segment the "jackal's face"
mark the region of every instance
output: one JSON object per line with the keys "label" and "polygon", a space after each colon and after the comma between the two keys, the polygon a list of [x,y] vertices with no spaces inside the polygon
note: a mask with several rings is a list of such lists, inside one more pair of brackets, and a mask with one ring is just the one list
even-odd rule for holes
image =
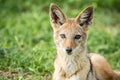
{"label": "jackal's face", "polygon": [[54,4],[51,4],[50,7],[50,19],[52,27],[54,31],[54,40],[57,47],[57,51],[62,54],[72,55],[73,54],[79,54],[80,52],[85,50],[87,37],[87,31],[89,27],[88,27],[91,23],[92,18],[93,14],[93,8],[91,6],[82,11],[76,18],[67,18],[67,17],[62,11],[59,7]]}

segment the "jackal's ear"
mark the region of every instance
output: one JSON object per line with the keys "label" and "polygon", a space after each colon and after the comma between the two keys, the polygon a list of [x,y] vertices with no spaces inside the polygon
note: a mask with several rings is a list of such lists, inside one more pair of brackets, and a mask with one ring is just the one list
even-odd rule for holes
{"label": "jackal's ear", "polygon": [[93,13],[93,8],[94,7],[90,6],[89,7],[85,9],[78,15],[76,19],[77,19],[77,21],[81,27],[83,26],[87,27],[88,26],[92,23]]}
{"label": "jackal's ear", "polygon": [[50,8],[50,20],[51,24],[56,24],[54,25],[60,26],[65,23],[66,19],[66,16],[65,15],[59,7],[53,3],[51,3]]}

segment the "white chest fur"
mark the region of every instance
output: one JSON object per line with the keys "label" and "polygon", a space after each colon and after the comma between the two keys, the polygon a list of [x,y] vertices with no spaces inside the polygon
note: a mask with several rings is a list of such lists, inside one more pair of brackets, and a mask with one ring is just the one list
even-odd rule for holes
{"label": "white chest fur", "polygon": [[62,61],[61,59],[62,63],[61,61],[61,66],[65,74],[65,80],[86,80],[87,76],[88,73],[90,69],[90,65],[89,60],[87,57],[73,56],[65,56],[67,57],[62,57]]}

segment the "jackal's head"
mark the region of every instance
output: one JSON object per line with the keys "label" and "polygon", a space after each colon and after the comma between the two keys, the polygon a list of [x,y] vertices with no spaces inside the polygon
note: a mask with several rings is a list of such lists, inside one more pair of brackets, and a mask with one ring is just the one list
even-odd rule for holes
{"label": "jackal's head", "polygon": [[57,47],[57,48],[58,53],[69,55],[78,54],[80,54],[80,52],[85,50],[86,47],[87,33],[89,26],[91,23],[93,16],[93,7],[91,6],[85,9],[75,18],[68,18],[59,7],[52,3],[50,6],[50,20],[52,27],[54,31],[54,40]]}

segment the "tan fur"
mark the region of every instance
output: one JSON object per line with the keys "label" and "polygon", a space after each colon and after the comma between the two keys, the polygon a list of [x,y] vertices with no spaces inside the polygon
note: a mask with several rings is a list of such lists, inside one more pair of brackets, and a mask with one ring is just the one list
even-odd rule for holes
{"label": "tan fur", "polygon": [[[55,70],[53,76],[53,80],[120,80],[120,72],[116,71],[113,71],[108,63],[104,57],[98,54],[90,53],[89,55],[86,50],[87,33],[88,31],[90,23],[91,24],[93,16],[93,7],[91,6],[85,9],[75,18],[68,18],[59,7],[52,3],[50,6],[50,20],[54,33],[54,40],[56,45],[57,51],[57,56],[54,63]],[[92,62],[92,66],[91,64]]]}

